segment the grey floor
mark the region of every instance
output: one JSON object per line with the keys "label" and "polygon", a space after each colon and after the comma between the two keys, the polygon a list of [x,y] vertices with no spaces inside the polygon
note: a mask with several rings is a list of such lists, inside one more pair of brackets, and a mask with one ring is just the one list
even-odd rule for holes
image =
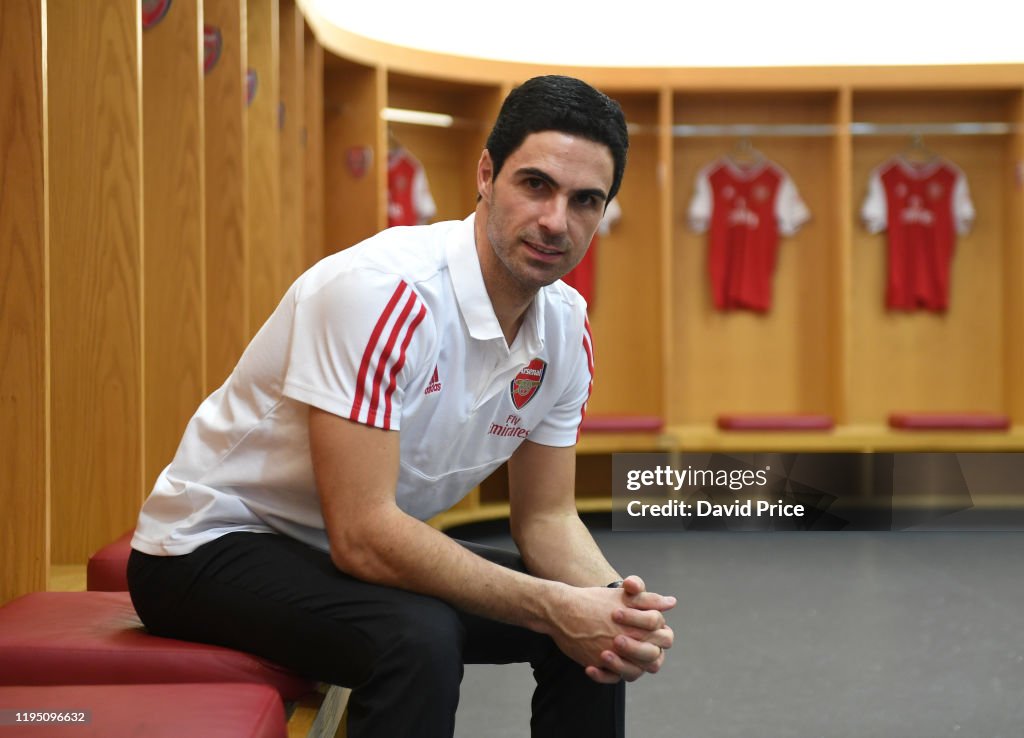
{"label": "grey floor", "polygon": [[[652,590],[678,595],[681,604],[668,616],[677,638],[663,672],[630,685],[627,694],[627,735],[651,738],[1007,738],[1024,736],[1024,532],[673,533],[625,533],[596,528],[594,536],[620,572],[642,574]],[[532,682],[529,666],[467,666],[457,722],[457,738],[509,738],[528,736],[528,708]],[[511,546],[508,537],[500,532],[472,538],[493,545]]]}

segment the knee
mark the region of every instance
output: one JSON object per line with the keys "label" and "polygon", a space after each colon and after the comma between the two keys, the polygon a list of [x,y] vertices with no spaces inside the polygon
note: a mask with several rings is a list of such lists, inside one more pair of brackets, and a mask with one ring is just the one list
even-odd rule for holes
{"label": "knee", "polygon": [[394,626],[391,632],[393,648],[389,649],[405,668],[414,668],[436,673],[462,670],[462,655],[465,633],[461,620],[454,609],[441,601],[425,598],[418,606],[405,611],[395,618]]}

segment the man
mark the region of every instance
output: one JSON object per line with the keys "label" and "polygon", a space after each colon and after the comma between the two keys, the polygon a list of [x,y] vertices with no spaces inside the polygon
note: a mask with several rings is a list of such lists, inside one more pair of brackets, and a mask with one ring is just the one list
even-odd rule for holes
{"label": "man", "polygon": [[[452,736],[463,663],[531,662],[537,679],[532,724],[534,736],[623,735],[624,681],[659,670],[674,636],[662,617],[676,600],[647,592],[640,577],[619,578],[575,513],[573,448],[591,387],[593,362],[583,300],[558,280],[580,260],[623,176],[628,139],[618,104],[579,80],[549,75],[528,81],[508,95],[479,161],[477,211],[464,221],[389,230],[320,262],[298,280],[247,349],[229,380],[200,407],[141,512],[128,572],[133,601],[146,626],[156,634],[213,642],[259,654],[319,680],[352,687],[347,731],[354,737]],[[507,459],[512,529],[521,556],[457,542],[421,522],[453,504]]]}

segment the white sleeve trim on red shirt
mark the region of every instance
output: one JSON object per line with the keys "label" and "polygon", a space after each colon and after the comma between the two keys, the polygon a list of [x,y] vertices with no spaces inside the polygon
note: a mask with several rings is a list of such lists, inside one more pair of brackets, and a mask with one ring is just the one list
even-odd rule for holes
{"label": "white sleeve trim on red shirt", "polygon": [[695,190],[688,209],[688,221],[691,229],[697,233],[703,233],[707,231],[710,225],[713,207],[713,195],[709,178],[711,168],[717,163],[701,168],[695,179]]}
{"label": "white sleeve trim on red shirt", "polygon": [[416,169],[412,184],[412,198],[419,223],[425,223],[434,217],[437,213],[437,207],[430,190],[425,170],[421,163],[416,160]]}
{"label": "white sleeve trim on red shirt", "polygon": [[798,232],[803,225],[810,219],[811,213],[802,199],[791,177],[785,171],[780,169],[782,177],[776,197],[775,206],[775,212],[779,233],[784,236],[791,236]]}
{"label": "white sleeve trim on red shirt", "polygon": [[861,207],[860,216],[867,231],[872,234],[880,233],[886,230],[888,225],[888,212],[887,199],[881,179],[881,174],[878,167],[870,173],[867,193]]}
{"label": "white sleeve trim on red shirt", "polygon": [[952,200],[953,216],[956,230],[959,235],[964,235],[970,231],[973,225],[976,214],[971,198],[966,177],[961,171],[957,170],[957,177],[955,182]]}

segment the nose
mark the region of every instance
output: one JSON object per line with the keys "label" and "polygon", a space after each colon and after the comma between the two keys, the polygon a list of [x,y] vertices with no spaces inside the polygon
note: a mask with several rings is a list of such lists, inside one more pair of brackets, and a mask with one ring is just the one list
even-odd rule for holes
{"label": "nose", "polygon": [[545,202],[543,210],[539,219],[539,224],[549,235],[560,236],[567,232],[568,201],[567,197],[555,196],[550,198]]}

